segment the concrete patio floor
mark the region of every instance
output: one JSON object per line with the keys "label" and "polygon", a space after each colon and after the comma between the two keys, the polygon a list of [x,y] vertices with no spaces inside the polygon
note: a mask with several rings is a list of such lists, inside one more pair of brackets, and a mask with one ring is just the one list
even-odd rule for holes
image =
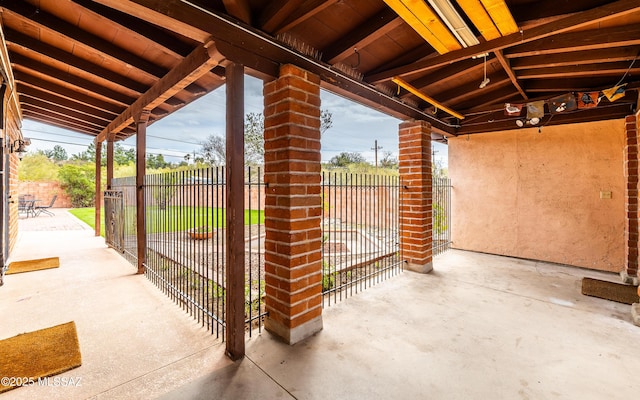
{"label": "concrete patio floor", "polygon": [[61,268],[7,276],[0,290],[0,339],[70,321],[75,320],[84,364],[60,376],[83,378],[79,387],[23,387],[0,395],[0,399],[275,399],[553,399],[636,399],[640,392],[640,328],[631,323],[630,306],[580,295],[580,278],[587,276],[617,281],[619,276],[551,264],[454,250],[435,258],[435,272],[425,275],[405,272],[323,311],[324,330],[296,346],[283,345],[265,332],[247,340],[247,357],[234,364],[224,356],[224,345],[187,315],[143,276],[133,275],[134,268],[64,210],[55,209],[56,216],[19,221],[22,229],[12,260],[60,256]]}

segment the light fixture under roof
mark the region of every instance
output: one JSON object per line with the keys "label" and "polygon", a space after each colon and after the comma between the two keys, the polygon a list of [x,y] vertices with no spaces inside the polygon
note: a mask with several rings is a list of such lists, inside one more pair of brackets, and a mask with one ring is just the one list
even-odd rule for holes
{"label": "light fixture under roof", "polygon": [[486,60],[487,54],[485,54],[484,57],[484,80],[480,83],[479,88],[483,89],[484,88],[490,83],[490,79],[487,78],[486,67]]}
{"label": "light fixture under roof", "polygon": [[478,40],[474,34],[451,3],[450,0],[427,0],[432,7],[458,40],[464,48],[479,44]]}

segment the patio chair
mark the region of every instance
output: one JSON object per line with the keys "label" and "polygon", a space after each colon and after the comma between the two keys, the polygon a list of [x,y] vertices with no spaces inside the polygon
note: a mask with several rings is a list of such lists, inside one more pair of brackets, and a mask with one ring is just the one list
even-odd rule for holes
{"label": "patio chair", "polygon": [[52,208],[57,198],[57,194],[55,195],[54,195],[49,204],[49,205],[40,206],[36,206],[35,209],[35,216],[39,216],[41,214],[39,213],[44,213],[50,216],[54,216],[54,214],[48,209]]}
{"label": "patio chair", "polygon": [[18,203],[18,214],[26,214],[26,217],[35,216],[35,210],[34,208],[35,200],[32,195],[20,195]]}

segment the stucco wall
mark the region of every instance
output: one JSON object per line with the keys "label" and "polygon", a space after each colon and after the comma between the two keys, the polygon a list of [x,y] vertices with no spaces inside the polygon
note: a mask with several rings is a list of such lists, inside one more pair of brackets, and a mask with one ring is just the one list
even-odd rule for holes
{"label": "stucco wall", "polygon": [[[540,134],[536,128],[481,134],[456,138],[449,141],[449,172],[453,183],[452,204],[452,241],[455,248],[554,262],[594,269],[619,272],[624,266],[624,175],[623,170],[624,120],[545,127]],[[611,192],[611,199],[601,199],[601,192]]]}

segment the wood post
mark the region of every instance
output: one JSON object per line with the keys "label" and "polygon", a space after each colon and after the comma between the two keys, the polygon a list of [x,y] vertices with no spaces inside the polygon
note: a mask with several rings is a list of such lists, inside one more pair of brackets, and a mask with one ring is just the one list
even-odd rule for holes
{"label": "wood post", "polygon": [[137,274],[143,274],[146,261],[146,226],[145,221],[146,212],[145,199],[144,180],[146,169],[146,131],[147,123],[150,113],[147,109],[134,117],[136,128],[136,199],[137,243]]}
{"label": "wood post", "polygon": [[97,142],[95,145],[96,150],[95,153],[95,215],[95,236],[100,236],[101,226],[101,220],[100,216],[102,203],[101,174],[101,166],[102,142]]}
{"label": "wood post", "polygon": [[114,170],[114,143],[113,139],[109,139],[107,142],[106,164],[107,168],[106,175],[106,189],[110,191],[112,183]]}
{"label": "wood post", "polygon": [[244,236],[244,65],[233,63],[226,67],[226,181],[227,185],[226,208],[226,317],[226,353],[233,361],[243,358],[245,354],[245,328],[244,299],[245,269]]}

